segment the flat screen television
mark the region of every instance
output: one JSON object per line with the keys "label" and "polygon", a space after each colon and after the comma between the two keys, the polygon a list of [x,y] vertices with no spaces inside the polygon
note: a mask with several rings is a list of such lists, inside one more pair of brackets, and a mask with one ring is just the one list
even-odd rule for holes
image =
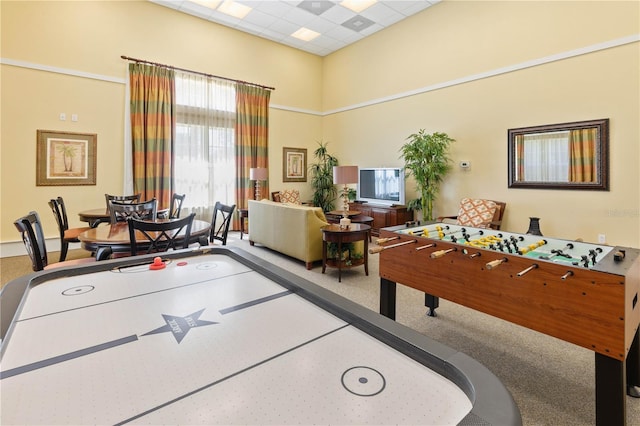
{"label": "flat screen television", "polygon": [[357,189],[357,201],[375,204],[390,205],[405,205],[405,181],[404,170],[399,167],[390,167],[388,168],[359,168],[359,177]]}

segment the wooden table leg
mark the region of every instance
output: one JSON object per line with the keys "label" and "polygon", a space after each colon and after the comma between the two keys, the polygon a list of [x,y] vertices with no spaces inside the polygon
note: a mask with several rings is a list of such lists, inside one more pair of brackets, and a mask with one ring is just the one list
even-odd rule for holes
{"label": "wooden table leg", "polygon": [[341,236],[339,237],[338,238],[338,256],[337,260],[338,264],[338,274],[339,282],[341,282],[341,278],[342,260],[342,240]]}
{"label": "wooden table leg", "polygon": [[322,258],[322,273],[324,274],[326,269],[327,259],[327,243],[324,239],[323,241]]}
{"label": "wooden table leg", "polygon": [[[364,263],[365,273],[367,277],[368,275],[368,244],[369,240],[365,234],[364,243]],[[370,239],[370,229],[367,233]]]}

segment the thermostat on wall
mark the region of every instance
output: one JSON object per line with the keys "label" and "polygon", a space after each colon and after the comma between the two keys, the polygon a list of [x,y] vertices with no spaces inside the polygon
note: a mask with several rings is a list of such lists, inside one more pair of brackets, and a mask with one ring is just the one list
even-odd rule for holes
{"label": "thermostat on wall", "polygon": [[461,161],[460,163],[460,167],[464,169],[466,169],[470,168],[470,161]]}

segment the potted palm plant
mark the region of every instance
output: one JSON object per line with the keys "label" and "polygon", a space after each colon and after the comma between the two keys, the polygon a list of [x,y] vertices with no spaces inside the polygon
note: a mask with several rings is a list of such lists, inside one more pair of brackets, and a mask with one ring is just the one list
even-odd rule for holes
{"label": "potted palm plant", "polygon": [[451,167],[448,151],[450,144],[455,141],[445,133],[436,132],[428,135],[423,128],[417,133],[410,135],[407,142],[401,147],[401,157],[404,161],[406,177],[413,176],[420,196],[419,200],[410,200],[409,205],[422,211],[422,217],[424,221],[433,220],[433,203],[436,197],[441,182]]}
{"label": "potted palm plant", "polygon": [[314,190],[313,197],[313,205],[321,208],[326,212],[334,210],[334,204],[337,194],[337,189],[333,182],[333,167],[338,165],[338,159],[329,153],[327,148],[328,142],[317,141],[319,146],[314,152],[314,158],[318,161],[309,167],[311,179],[311,184]]}

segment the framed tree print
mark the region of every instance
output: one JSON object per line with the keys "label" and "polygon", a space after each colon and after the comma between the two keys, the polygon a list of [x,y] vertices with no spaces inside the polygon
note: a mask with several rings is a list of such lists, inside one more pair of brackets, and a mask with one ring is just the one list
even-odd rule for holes
{"label": "framed tree print", "polygon": [[64,132],[44,130],[37,130],[36,186],[63,186],[86,185],[96,185],[96,156],[97,134]]}
{"label": "framed tree print", "polygon": [[307,149],[291,148],[283,147],[283,182],[307,182]]}

